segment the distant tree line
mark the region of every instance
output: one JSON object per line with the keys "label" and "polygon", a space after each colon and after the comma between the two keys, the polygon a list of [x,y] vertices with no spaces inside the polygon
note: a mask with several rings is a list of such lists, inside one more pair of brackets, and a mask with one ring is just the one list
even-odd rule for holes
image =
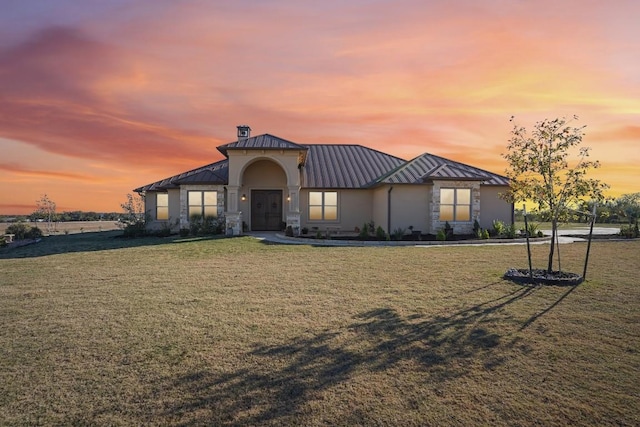
{"label": "distant tree line", "polygon": [[[54,222],[92,221],[118,221],[126,217],[128,214],[115,212],[105,213],[90,211],[68,211],[70,212],[55,213],[51,215],[51,220]],[[48,220],[48,218],[41,212],[36,211],[28,215],[0,215],[0,221],[5,222],[38,222]]]}
{"label": "distant tree line", "polygon": [[[640,192],[636,193],[626,194],[614,199],[609,199],[597,205],[596,210],[596,223],[603,223],[626,224],[635,224],[640,218]],[[590,215],[593,210],[593,202],[582,202],[570,211],[563,220],[567,222],[579,223],[581,222],[585,223],[590,221]],[[546,210],[531,210],[527,209],[527,217],[530,221],[545,222],[549,222],[551,218],[550,212]],[[523,210],[515,208],[515,220],[519,222],[523,222]]]}

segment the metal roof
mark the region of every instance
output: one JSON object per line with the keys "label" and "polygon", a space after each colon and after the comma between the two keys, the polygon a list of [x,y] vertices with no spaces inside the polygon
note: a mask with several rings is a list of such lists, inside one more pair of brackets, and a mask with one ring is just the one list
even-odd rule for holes
{"label": "metal roof", "polygon": [[359,145],[330,145],[308,145],[309,150],[306,163],[303,169],[303,187],[310,188],[362,188],[368,186],[386,172],[399,166],[405,162],[403,159],[372,149]]}
{"label": "metal roof", "polygon": [[[299,161],[302,172],[302,188],[366,188],[383,184],[420,184],[436,180],[479,180],[484,185],[509,185],[508,178],[484,170],[427,153],[421,155],[409,161],[360,145],[337,145],[325,144],[301,145],[271,135],[265,134],[217,147],[226,157],[229,150],[241,149],[292,150],[299,150],[304,153]],[[181,184],[219,184],[223,185],[228,183],[228,158],[147,185],[133,190],[137,192],[150,191],[165,191],[170,188],[177,188]]]}
{"label": "metal roof", "polygon": [[226,184],[228,181],[228,160],[225,159],[220,161],[191,170],[138,188],[134,190],[135,192],[158,191],[164,191],[170,188],[178,188],[180,184]]}
{"label": "metal roof", "polygon": [[508,178],[474,167],[427,153],[425,153],[391,171],[377,180],[377,183],[400,184],[419,184],[435,180],[478,180],[487,185],[509,185]]}
{"label": "metal roof", "polygon": [[279,150],[283,149],[306,150],[308,147],[268,134],[264,134],[230,143],[217,147],[220,152],[228,158],[228,149],[256,149]]}

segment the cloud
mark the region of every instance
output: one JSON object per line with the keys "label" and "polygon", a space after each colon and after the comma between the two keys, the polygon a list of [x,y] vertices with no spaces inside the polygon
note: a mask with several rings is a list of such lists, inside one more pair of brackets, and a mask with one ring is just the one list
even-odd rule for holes
{"label": "cloud", "polygon": [[47,170],[33,170],[14,164],[0,163],[0,171],[2,171],[21,176],[40,178],[55,179],[78,180],[85,181],[96,180],[96,177],[78,173]]}
{"label": "cloud", "polygon": [[23,141],[50,152],[88,159],[106,159],[134,164],[143,159],[180,164],[202,157],[202,150],[199,146],[206,146],[209,137],[203,133],[147,119],[143,114],[134,115],[122,100],[111,98],[105,87],[113,79],[128,80],[125,86],[132,87],[131,82],[140,78],[130,55],[106,44],[95,41],[79,30],[55,27],[43,30],[25,42],[0,53],[0,91],[3,95],[3,101],[0,105],[0,136]]}

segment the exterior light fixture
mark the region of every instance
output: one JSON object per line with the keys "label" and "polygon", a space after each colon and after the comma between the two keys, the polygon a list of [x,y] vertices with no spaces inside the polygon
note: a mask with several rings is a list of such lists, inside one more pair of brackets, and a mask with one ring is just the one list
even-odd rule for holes
{"label": "exterior light fixture", "polygon": [[247,200],[246,199],[246,195],[244,194],[242,194],[241,199],[243,201]]}
{"label": "exterior light fixture", "polygon": [[287,201],[291,201],[291,198],[289,194],[287,196]]}

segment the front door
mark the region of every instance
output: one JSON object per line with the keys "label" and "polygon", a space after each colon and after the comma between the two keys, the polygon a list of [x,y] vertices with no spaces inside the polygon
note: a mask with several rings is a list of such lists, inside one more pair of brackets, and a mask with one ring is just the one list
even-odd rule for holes
{"label": "front door", "polygon": [[251,195],[251,227],[253,231],[280,231],[282,219],[282,190],[252,190]]}

